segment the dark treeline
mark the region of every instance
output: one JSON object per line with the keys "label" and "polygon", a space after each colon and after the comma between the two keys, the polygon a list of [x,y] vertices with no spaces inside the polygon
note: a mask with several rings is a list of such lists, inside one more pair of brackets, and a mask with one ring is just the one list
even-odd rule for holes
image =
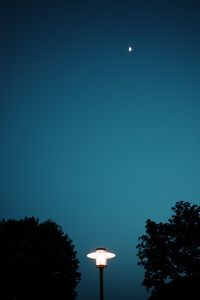
{"label": "dark treeline", "polygon": [[64,234],[60,226],[50,220],[39,224],[39,219],[31,218],[25,218],[21,220],[1,220],[0,225],[0,300],[12,300],[16,299],[23,300],[27,299],[31,300],[36,299],[61,300],[63,299],[74,300],[77,294],[75,289],[80,279],[79,266],[79,262],[76,256],[76,252],[72,243],[68,236]]}
{"label": "dark treeline", "polygon": [[150,300],[179,299],[196,299],[197,292],[197,288],[200,284],[200,206],[196,205],[192,205],[188,202],[180,201],[172,208],[173,214],[171,218],[165,223],[157,223],[149,219],[146,222],[146,234],[139,237],[138,252],[139,264],[143,267],[145,272],[143,284],[151,293]]}
{"label": "dark treeline", "polygon": [[[77,253],[71,239],[64,233],[59,225],[50,220],[41,223],[35,217],[26,218],[19,220],[0,220],[0,299],[5,300],[24,299],[63,300],[74,300],[77,295],[76,289],[81,277],[79,270],[79,261],[77,257]],[[144,279],[142,284],[150,293],[149,300],[157,300],[178,299],[183,300],[190,299],[194,299],[199,293],[198,289],[200,284],[200,206],[191,204],[188,202],[181,201],[176,203],[172,209],[173,213],[168,222],[164,222],[157,223],[149,218],[146,222],[146,233],[139,237],[139,242],[137,246],[138,252],[138,264],[144,268]]]}

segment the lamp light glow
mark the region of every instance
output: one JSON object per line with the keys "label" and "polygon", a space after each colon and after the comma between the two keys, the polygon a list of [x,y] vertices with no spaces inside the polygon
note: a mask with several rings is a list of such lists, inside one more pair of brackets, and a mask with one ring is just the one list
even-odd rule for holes
{"label": "lamp light glow", "polygon": [[96,261],[96,266],[99,268],[103,268],[107,267],[107,260],[115,257],[117,255],[113,254],[115,253],[107,252],[105,248],[97,248],[96,251],[88,254],[87,255],[88,258],[95,259]]}

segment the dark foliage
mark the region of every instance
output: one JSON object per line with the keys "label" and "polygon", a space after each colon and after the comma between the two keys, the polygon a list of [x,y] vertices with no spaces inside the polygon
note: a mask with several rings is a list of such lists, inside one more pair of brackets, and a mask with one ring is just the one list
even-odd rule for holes
{"label": "dark foliage", "polygon": [[189,277],[185,277],[178,279],[166,284],[161,287],[156,292],[152,293],[151,298],[150,296],[149,300],[167,300],[171,299],[190,300],[195,300],[199,299],[199,292],[200,278],[200,274],[197,275]]}
{"label": "dark foliage", "polygon": [[77,294],[75,290],[80,280],[80,273],[78,272],[79,264],[72,242],[63,232],[60,226],[50,220],[39,224],[39,220],[32,217],[19,220],[1,220],[0,225],[0,299],[5,300],[43,299],[48,300],[56,299],[61,300],[63,299],[74,300]]}
{"label": "dark foliage", "polygon": [[[157,223],[151,220],[147,220],[146,225],[146,234],[139,237],[139,244],[137,245],[138,251],[139,265],[143,266],[145,273],[143,284],[148,290],[151,289],[153,295],[159,291],[164,290],[164,286],[167,286],[169,290],[173,285],[179,285],[180,280],[195,278],[195,280],[200,279],[200,206],[196,205],[192,205],[188,202],[181,201],[176,203],[172,209],[174,213],[167,223]],[[171,285],[166,285],[170,283],[171,281]]]}

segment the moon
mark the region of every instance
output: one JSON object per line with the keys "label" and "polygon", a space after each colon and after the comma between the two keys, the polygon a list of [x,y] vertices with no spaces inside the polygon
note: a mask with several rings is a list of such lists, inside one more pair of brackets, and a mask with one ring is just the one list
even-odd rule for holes
{"label": "moon", "polygon": [[132,52],[133,50],[133,49],[130,45],[128,48],[128,52]]}

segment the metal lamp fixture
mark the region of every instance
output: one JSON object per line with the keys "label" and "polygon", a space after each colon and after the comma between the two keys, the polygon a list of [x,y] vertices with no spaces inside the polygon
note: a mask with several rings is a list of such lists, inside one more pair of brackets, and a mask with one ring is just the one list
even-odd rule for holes
{"label": "metal lamp fixture", "polygon": [[96,261],[96,266],[99,268],[103,268],[107,267],[107,260],[111,258],[113,258],[117,255],[113,254],[115,253],[107,252],[105,248],[97,248],[96,251],[91,253],[87,255],[88,258],[95,259]]}
{"label": "metal lamp fixture", "polygon": [[96,251],[88,254],[87,255],[88,258],[95,259],[96,261],[96,267],[99,268],[100,273],[100,300],[103,300],[104,293],[103,292],[103,269],[107,267],[107,260],[115,257],[116,255],[113,253],[106,251],[106,248],[97,248]]}

